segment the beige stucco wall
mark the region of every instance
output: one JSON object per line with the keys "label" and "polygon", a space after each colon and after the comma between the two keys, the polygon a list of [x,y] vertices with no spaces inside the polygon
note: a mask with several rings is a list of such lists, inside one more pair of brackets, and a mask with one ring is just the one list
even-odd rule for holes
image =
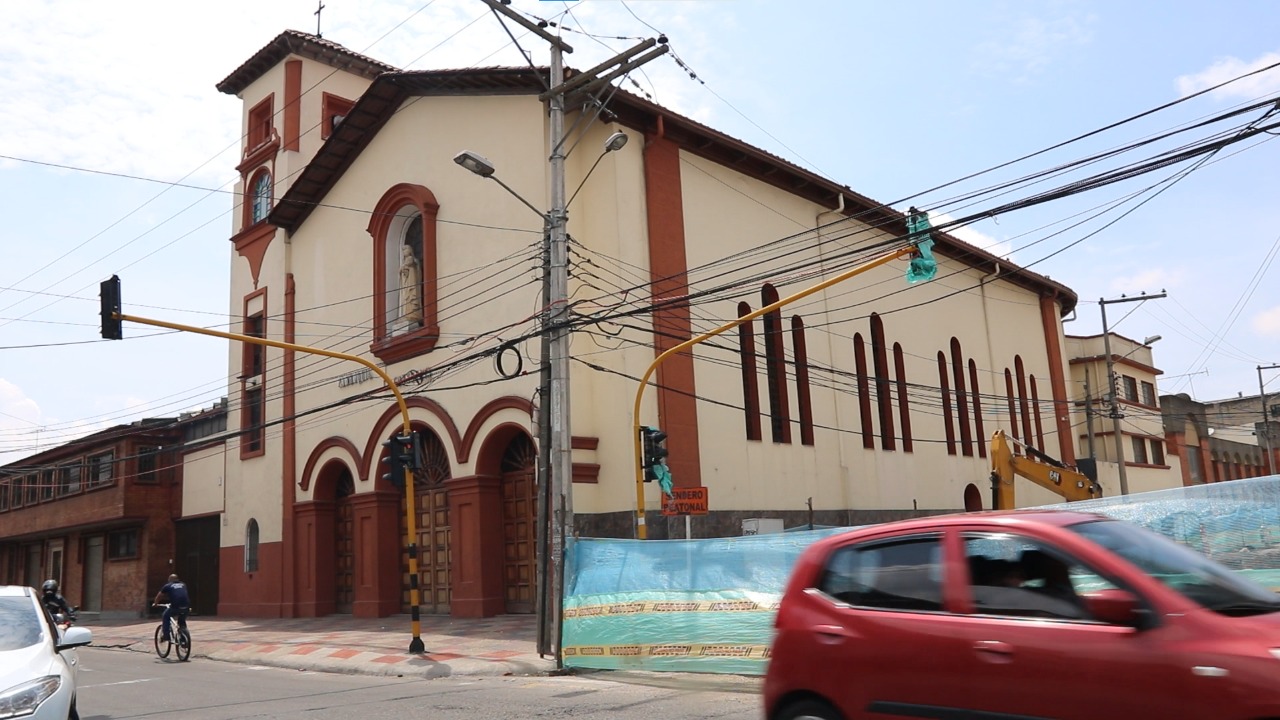
{"label": "beige stucco wall", "polygon": [[[1037,293],[997,278],[975,290],[985,273],[942,256],[938,280],[909,287],[903,278],[906,262],[896,261],[803,301],[785,314],[805,317],[810,363],[853,373],[853,335],[861,332],[870,352],[869,309],[882,312],[888,344],[902,343],[911,391],[914,452],[904,453],[895,402],[896,452],[862,448],[857,395],[823,389],[832,380],[816,372],[812,382],[816,446],[772,444],[766,417],[764,442],[745,442],[742,409],[742,395],[734,332],[696,352],[698,404],[702,480],[716,510],[800,510],[812,497],[814,509],[952,509],[962,507],[964,488],[972,483],[987,497],[988,460],[946,453],[936,356],[955,336],[979,369],[984,438],[1009,425],[1003,374],[1020,354],[1028,374],[1037,379],[1045,441],[1051,455],[1058,453],[1047,355]],[[486,331],[533,316],[542,305],[537,253],[542,220],[500,187],[456,167],[451,158],[464,148],[488,157],[503,181],[537,207],[550,207],[545,112],[531,97],[421,97],[393,116],[292,238],[279,233],[266,253],[261,273],[270,318],[283,317],[286,273],[296,278],[297,342],[369,356],[374,263],[367,210],[396,182],[429,187],[441,205],[436,232],[440,284],[440,347],[433,353],[385,368],[393,376],[435,367],[535,329],[531,320],[489,336]],[[572,364],[572,434],[600,439],[597,451],[577,451],[575,461],[601,464],[599,484],[574,486],[575,509],[583,514],[627,510],[635,506],[630,422],[638,379],[653,359],[652,334],[628,329],[617,343],[582,331],[573,338],[572,354],[613,372],[597,372]],[[688,153],[680,155],[687,263],[691,269],[829,223],[836,217],[822,207]],[[619,301],[588,261],[612,262],[612,283],[645,285],[649,276],[642,134],[628,129],[632,142],[600,163],[569,209],[569,232],[578,244],[571,294],[584,314]],[[256,516],[263,543],[279,540],[282,499],[280,426],[267,429],[267,455],[241,462],[236,439],[228,443],[226,526],[239,529]],[[459,368],[426,386],[405,387],[443,405],[460,434],[489,400],[505,395],[534,399],[537,374],[496,384],[491,359]],[[297,472],[317,445],[330,438],[345,438],[363,452],[370,437],[385,438],[400,420],[372,425],[393,403],[382,399],[335,408],[298,419]],[[360,368],[353,363],[299,355],[297,411],[326,406],[379,386],[377,379],[342,388],[337,379]],[[774,267],[832,255],[890,236],[852,221],[822,232],[831,241],[820,250],[811,233],[768,263]],[[568,193],[580,185],[614,126],[595,124],[566,163]],[[443,419],[416,407],[410,413],[442,437],[455,477],[474,473],[479,440],[465,463],[459,460]],[[234,254],[229,313],[238,327],[244,296],[255,290],[247,260]],[[736,297],[697,306],[694,331],[707,330],[736,316]],[[267,349],[267,418],[281,417],[281,351]],[[285,177],[318,148],[315,133],[304,136],[302,153],[283,153],[276,175]],[[283,82],[282,65],[245,90],[245,109]],[[527,414],[506,409],[479,427],[479,439],[503,422],[533,429]],[[324,82],[343,97],[354,97],[366,82],[340,73]],[[743,277],[741,270],[693,273],[694,288]],[[1026,484],[1019,484],[1019,505],[1052,503],[1056,496]],[[641,423],[657,424],[656,393],[650,388],[641,402]],[[303,99],[303,133],[320,114],[318,93]],[[240,428],[240,383],[232,384],[229,428]],[[520,344],[528,369],[537,364],[538,342],[533,338]],[[330,69],[306,62],[303,90]],[[761,307],[758,281],[741,291],[753,308]],[[808,277],[777,288],[784,296],[818,281]],[[238,375],[242,350],[234,343],[229,352],[230,375]],[[657,485],[647,485],[646,505],[658,507]],[[239,530],[224,534],[223,545],[242,543]],[[357,493],[372,489],[356,466]],[[331,449],[316,464],[349,457]],[[789,394],[792,418],[799,417],[793,382]],[[296,488],[295,499],[309,500],[314,488]],[[761,405],[768,409],[761,353]],[[280,338],[284,326],[272,321],[268,333]]]}
{"label": "beige stucco wall", "polygon": [[183,463],[182,511],[184,517],[200,516],[223,511],[225,498],[224,491],[228,460],[223,445],[216,445],[184,454]]}

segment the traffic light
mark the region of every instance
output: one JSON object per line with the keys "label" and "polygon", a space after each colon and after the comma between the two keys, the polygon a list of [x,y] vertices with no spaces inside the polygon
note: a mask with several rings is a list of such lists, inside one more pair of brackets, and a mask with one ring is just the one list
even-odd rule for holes
{"label": "traffic light", "polygon": [[668,434],[656,428],[643,426],[641,430],[642,435],[644,480],[646,482],[657,480],[663,493],[667,495],[672,494],[673,482],[667,463],[668,450],[663,446]]}
{"label": "traffic light", "polygon": [[669,453],[662,443],[667,439],[667,434],[656,428],[642,426],[641,431],[642,436],[643,454],[644,481],[649,482],[659,478],[658,464],[665,465],[665,459]]}
{"label": "traffic light", "polygon": [[121,302],[120,279],[114,274],[110,279],[103,281],[100,285],[101,336],[105,339],[117,340],[122,339],[122,322],[119,316],[121,312]]}
{"label": "traffic light", "polygon": [[382,479],[398,489],[403,489],[406,469],[413,471],[419,469],[418,434],[413,432],[410,436],[396,435],[382,444],[386,450],[381,461],[387,471],[382,475]]}

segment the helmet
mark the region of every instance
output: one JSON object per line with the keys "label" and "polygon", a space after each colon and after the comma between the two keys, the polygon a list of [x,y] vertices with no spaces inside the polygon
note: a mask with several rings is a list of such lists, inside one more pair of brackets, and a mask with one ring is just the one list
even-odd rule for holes
{"label": "helmet", "polygon": [[44,593],[56,593],[59,586],[57,580],[50,579],[43,582],[42,589]]}

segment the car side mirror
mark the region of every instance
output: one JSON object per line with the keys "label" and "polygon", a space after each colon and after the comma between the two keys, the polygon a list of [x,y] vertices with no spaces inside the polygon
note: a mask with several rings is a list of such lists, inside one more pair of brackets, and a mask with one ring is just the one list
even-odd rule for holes
{"label": "car side mirror", "polygon": [[75,626],[67,629],[57,643],[57,651],[88,645],[92,642],[92,631],[87,628]]}
{"label": "car side mirror", "polygon": [[1111,624],[1135,627],[1141,626],[1146,613],[1137,596],[1126,590],[1114,588],[1095,591],[1084,595],[1087,610],[1094,619]]}

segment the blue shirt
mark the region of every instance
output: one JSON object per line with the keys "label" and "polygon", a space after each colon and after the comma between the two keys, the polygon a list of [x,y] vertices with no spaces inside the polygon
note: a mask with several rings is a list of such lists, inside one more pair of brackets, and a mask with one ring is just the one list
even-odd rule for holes
{"label": "blue shirt", "polygon": [[190,602],[187,587],[184,583],[179,581],[166,584],[161,590],[169,599],[171,605],[175,608],[184,609],[190,607]]}

